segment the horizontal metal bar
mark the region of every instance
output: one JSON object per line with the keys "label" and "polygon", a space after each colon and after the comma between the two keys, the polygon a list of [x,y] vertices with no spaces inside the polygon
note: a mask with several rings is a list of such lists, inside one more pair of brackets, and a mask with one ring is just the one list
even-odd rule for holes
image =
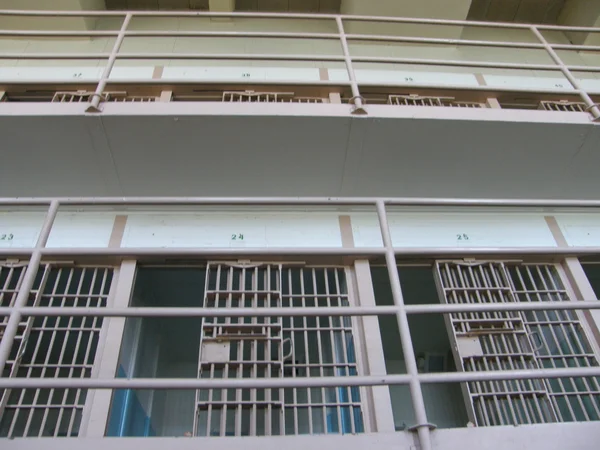
{"label": "horizontal metal bar", "polygon": [[395,197],[258,197],[156,197],[149,196],[145,197],[15,197],[0,197],[0,205],[48,205],[55,200],[61,205],[95,206],[100,205],[108,206],[129,205],[152,205],[161,206],[172,205],[205,206],[210,205],[229,206],[246,205],[267,206],[272,205],[283,206],[287,205],[324,206],[365,205],[374,206],[378,200],[383,200],[387,205],[398,206],[454,206],[477,207],[540,207],[563,208],[600,208],[600,200],[558,199],[488,199]]}
{"label": "horizontal metal bar", "polygon": [[505,69],[526,70],[560,71],[560,67],[556,65],[507,63],[498,63],[478,61],[445,60],[435,59],[405,58],[389,57],[352,56],[352,62],[361,62],[390,64],[394,63],[399,64],[433,65],[440,66],[471,67],[479,67]]}
{"label": "horizontal metal bar", "polygon": [[[58,389],[63,388],[86,389],[234,389],[313,387],[335,387],[401,385],[408,384],[412,377],[408,375],[375,375],[371,376],[284,378],[213,379],[184,379],[180,378],[162,379],[135,378],[131,379],[118,378],[112,379],[46,378],[0,378],[0,389]],[[587,367],[583,368],[543,369],[508,371],[437,373],[420,374],[416,375],[421,383],[452,383],[478,381],[545,379],[573,377],[587,377],[600,376],[600,367]]]}
{"label": "horizontal metal bar", "polygon": [[80,11],[46,10],[12,10],[0,10],[0,16],[32,16],[37,17],[37,16],[60,17],[84,17],[101,16],[124,17],[127,12],[123,11],[112,11],[102,10]]}
{"label": "horizontal metal bar", "polygon": [[[417,82],[407,82],[399,80],[397,81],[360,81],[358,82],[361,87],[371,87],[375,88],[390,87],[398,87],[414,89],[456,90],[458,91],[481,92],[491,93],[491,95],[504,92],[511,93],[537,94],[560,95],[569,95],[573,96],[579,94],[581,91],[575,89],[553,88],[538,88],[536,87],[528,88],[493,86],[478,86],[439,84],[425,84]],[[564,84],[568,84],[567,79]]]}
{"label": "horizontal metal bar", "polygon": [[[249,79],[230,80],[216,79],[202,79],[201,85],[215,85],[226,86],[230,85],[271,86],[322,86],[341,87],[350,86],[350,81],[313,80],[271,80],[267,81],[263,80],[258,81]],[[135,85],[148,85],[152,86],[169,85],[188,85],[198,86],[198,80],[189,79],[137,79],[133,78],[121,79],[114,79],[110,78],[107,83],[108,86]],[[37,86],[41,84],[57,86],[57,84],[64,85],[89,85],[95,87],[99,80],[99,77],[92,79],[71,79],[63,81],[43,82],[39,80],[13,79],[4,79],[0,81],[3,86],[12,85],[28,85],[33,84]],[[71,103],[56,103],[54,107]],[[294,103],[295,107],[301,103]],[[218,102],[222,102],[220,96]],[[146,107],[150,103],[145,103]]]}
{"label": "horizontal metal bar", "polygon": [[600,301],[596,300],[591,300],[587,301],[550,301],[525,303],[525,302],[483,304],[435,304],[413,305],[405,305],[406,312],[410,314],[428,314],[451,313],[482,312],[517,311],[547,311],[570,310],[593,310],[600,309]]}
{"label": "horizontal metal bar", "polygon": [[0,36],[37,36],[42,37],[46,36],[53,37],[82,37],[105,36],[117,36],[120,31],[102,30],[72,31],[65,30],[0,30]]}
{"label": "horizontal metal bar", "polygon": [[[269,255],[288,256],[362,256],[367,257],[384,255],[385,248],[367,247],[363,248],[287,247],[268,248],[264,247],[248,248],[236,248],[232,247],[220,248],[201,247],[197,248],[180,248],[174,247],[114,248],[98,247],[94,248],[78,247],[66,247],[62,248],[45,248],[40,251],[44,257],[83,256],[110,256],[125,257],[148,256],[176,256],[185,257]],[[600,254],[600,247],[521,247],[499,248],[495,247],[469,248],[432,247],[428,248],[393,248],[397,257],[448,257],[517,255],[522,256],[565,256],[596,255]],[[0,255],[29,255],[34,249],[20,249],[4,248],[0,250]]]}
{"label": "horizontal metal bar", "polygon": [[589,45],[585,45],[563,44],[550,44],[551,47],[556,50],[571,50],[596,51],[600,51],[600,46]]}
{"label": "horizontal metal bar", "polygon": [[12,59],[51,60],[55,59],[60,60],[84,60],[103,59],[107,59],[110,57],[110,53],[38,53],[6,53],[2,52],[0,55],[0,59]]}
{"label": "horizontal metal bar", "polygon": [[568,65],[570,66],[566,66],[569,70],[573,71],[586,72],[600,72],[600,66],[586,66]]}
{"label": "horizontal metal bar", "polygon": [[234,38],[239,37],[272,38],[316,39],[320,39],[335,40],[340,39],[340,35],[336,33],[309,33],[287,32],[235,31],[184,31],[180,30],[166,31],[157,30],[153,31],[149,30],[136,31],[125,31],[125,37],[136,37],[223,37],[227,38],[230,37]]}
{"label": "horizontal metal bar", "polygon": [[425,256],[446,257],[475,256],[484,255],[515,255],[526,256],[545,255],[566,256],[589,255],[600,254],[600,247],[510,247],[500,248],[496,247],[466,248],[435,247],[425,248],[418,248],[394,248],[395,255],[405,257],[412,256],[427,257]]}
{"label": "horizontal metal bar", "polygon": [[321,247],[307,248],[293,247],[264,248],[238,248],[234,247],[218,248],[173,248],[157,247],[155,248],[45,248],[41,250],[42,256],[64,256],[68,255],[79,256],[118,256],[122,257],[149,256],[177,256],[181,257],[200,256],[226,256],[263,255],[279,255],[283,256],[290,255],[308,256],[315,255],[348,256],[375,256],[384,254],[384,248],[329,248]]}
{"label": "horizontal metal bar", "polygon": [[506,42],[502,41],[473,40],[442,38],[417,37],[403,36],[375,35],[363,34],[346,34],[346,38],[349,40],[372,41],[393,42],[424,43],[446,45],[469,46],[482,46],[489,47],[512,48],[539,49],[545,49],[544,44],[534,43]]}
{"label": "horizontal metal bar", "polygon": [[[108,307],[27,307],[19,308],[19,312],[24,316],[31,317],[62,317],[66,316],[81,317],[281,317],[352,316],[395,315],[399,308],[395,306],[352,307],[322,307],[252,308],[151,307],[112,308]],[[600,309],[600,301],[596,300],[589,301],[525,302],[481,304],[439,304],[405,305],[406,312],[410,314],[433,314],[467,312],[526,311],[589,310]],[[13,309],[9,307],[0,307],[0,316],[8,316]],[[313,298],[307,294],[306,298]]]}
{"label": "horizontal metal bar", "polygon": [[314,54],[310,55],[288,54],[251,54],[241,53],[237,54],[217,53],[212,54],[210,53],[119,53],[117,59],[122,60],[154,59],[169,60],[246,60],[283,61],[346,61],[343,55],[326,55]]}

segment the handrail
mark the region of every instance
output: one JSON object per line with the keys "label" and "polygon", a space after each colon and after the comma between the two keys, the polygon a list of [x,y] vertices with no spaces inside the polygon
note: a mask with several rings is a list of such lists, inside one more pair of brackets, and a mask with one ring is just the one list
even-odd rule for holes
{"label": "handrail", "polygon": [[[367,114],[360,87],[374,84],[360,81],[356,75],[355,63],[379,64],[410,64],[426,66],[474,67],[496,69],[553,71],[561,73],[573,89],[572,94],[579,96],[594,120],[600,120],[600,111],[596,102],[572,72],[600,72],[600,67],[565,63],[556,51],[600,51],[600,45],[574,45],[548,42],[541,31],[549,30],[560,31],[600,33],[600,28],[457,20],[332,14],[239,12],[179,11],[59,11],[36,10],[0,10],[0,16],[25,17],[108,17],[124,19],[118,30],[0,30],[0,37],[64,37],[68,38],[87,37],[115,37],[115,44],[110,52],[87,53],[17,52],[0,54],[0,60],[16,59],[33,60],[107,60],[100,78],[87,110],[91,112],[99,112],[100,101],[113,69],[117,61],[146,59],[167,60],[289,61],[332,62],[344,63],[348,82],[340,83],[350,87],[352,94],[353,113]],[[341,54],[247,53],[185,53],[137,52],[121,51],[121,44],[129,37],[163,37],[301,39],[339,41]],[[436,59],[357,55],[352,45],[357,41],[388,43],[428,44],[446,46],[471,46],[538,50],[549,56],[551,63],[541,64],[513,62],[497,62],[480,60]],[[202,30],[131,30],[130,23],[133,19],[151,17],[204,19],[211,18],[294,20],[314,20],[331,22],[331,31],[319,32]],[[364,22],[386,24],[407,24],[466,27],[482,27],[528,31],[534,40],[509,41],[424,37],[347,32],[347,27],[350,22]],[[478,91],[477,86],[463,86],[464,91]],[[447,88],[443,84],[429,87]],[[525,92],[535,92],[532,88]]]}

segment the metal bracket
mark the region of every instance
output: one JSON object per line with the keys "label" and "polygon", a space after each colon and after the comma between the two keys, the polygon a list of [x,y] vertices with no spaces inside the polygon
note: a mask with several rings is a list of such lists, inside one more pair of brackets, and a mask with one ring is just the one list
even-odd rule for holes
{"label": "metal bracket", "polygon": [[419,429],[425,427],[429,429],[430,430],[434,430],[438,428],[436,424],[430,423],[425,423],[423,424],[419,424],[413,425],[407,428],[407,431],[414,432],[418,432]]}
{"label": "metal bracket", "polygon": [[365,99],[361,96],[354,96],[349,99],[349,103],[352,104],[352,109],[351,113],[354,115],[366,115],[368,114],[364,106],[365,102]]}

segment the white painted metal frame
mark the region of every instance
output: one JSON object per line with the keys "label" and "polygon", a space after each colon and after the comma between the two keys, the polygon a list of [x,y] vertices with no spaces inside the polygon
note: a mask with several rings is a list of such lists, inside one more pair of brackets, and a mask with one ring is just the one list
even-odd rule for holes
{"label": "white painted metal frame", "polygon": [[[222,60],[318,61],[336,61],[345,63],[349,82],[333,82],[337,86],[343,85],[351,87],[354,114],[365,114],[364,101],[361,95],[353,64],[354,62],[375,63],[398,63],[460,67],[478,67],[559,71],[569,82],[574,89],[568,93],[580,96],[594,120],[600,120],[600,109],[572,72],[600,72],[600,67],[566,65],[555,50],[569,50],[600,51],[600,46],[556,44],[549,43],[541,31],[600,32],[600,28],[477,22],[468,21],[369,16],[349,16],[324,14],[260,13],[231,13],[171,11],[137,11],[133,12],[103,11],[38,11],[0,10],[0,16],[25,17],[112,17],[124,18],[119,31],[84,31],[0,30],[0,36],[17,37],[73,37],[116,36],[116,41],[110,53],[0,53],[0,59],[20,59],[39,60],[62,59],[77,60],[106,59],[106,65],[100,79],[87,107],[87,112],[100,112],[99,106],[116,60],[157,59]],[[150,37],[170,36],[205,37],[257,37],[277,39],[323,39],[340,41],[342,55],[225,54],[221,53],[120,53],[122,42],[127,36]],[[381,57],[352,56],[348,44],[352,40],[390,42],[424,43],[450,45],[480,46],[522,49],[539,49],[547,52],[555,64],[525,64]],[[138,17],[238,18],[257,19],[305,19],[335,21],[338,33],[245,32],[215,31],[134,31],[128,29],[132,19]],[[449,25],[524,30],[530,31],[540,43],[445,39],[399,36],[350,34],[345,32],[344,21],[357,21],[377,23],[404,23],[437,26]],[[160,80],[129,80],[133,84],[143,84],[160,82]],[[315,82],[307,84],[332,84],[328,81]],[[464,90],[477,90],[473,87],[460,86]],[[564,90],[548,90],[549,93],[558,93]],[[169,84],[176,83],[176,80],[169,80]],[[292,84],[306,84],[300,81]]]}
{"label": "white painted metal frame", "polygon": [[[314,377],[226,379],[211,380],[197,379],[114,379],[114,367],[108,368],[96,378],[79,379],[29,378],[0,378],[0,389],[58,389],[67,387],[83,389],[251,389],[352,387],[409,384],[417,422],[413,428],[417,431],[422,450],[431,450],[430,424],[427,419],[421,387],[422,383],[446,383],[505,380],[555,379],[569,377],[600,377],[600,367],[541,368],[537,369],[497,370],[462,373],[418,373],[407,319],[409,314],[428,314],[468,312],[574,310],[599,310],[600,303],[596,300],[573,302],[533,302],[521,304],[444,305],[404,305],[396,264],[396,257],[409,256],[480,255],[527,255],[576,256],[586,254],[600,254],[600,248],[440,249],[419,249],[412,251],[393,247],[387,220],[386,205],[417,205],[556,206],[600,207],[600,201],[574,201],[422,199],[398,199],[264,198],[246,199],[158,198],[126,199],[90,198],[73,198],[69,199],[0,199],[0,205],[50,205],[36,247],[27,249],[1,249],[0,255],[7,257],[27,256],[29,260],[16,298],[0,308],[0,315],[9,317],[0,346],[0,368],[4,369],[21,321],[26,317],[82,316],[87,317],[271,317],[373,316],[387,314],[396,315],[401,335],[404,353],[407,363],[407,375],[387,375]],[[231,255],[286,255],[294,258],[302,255],[325,256],[385,256],[394,299],[394,306],[385,307],[369,306],[348,306],[257,308],[242,308],[231,310],[192,308],[127,308],[136,262],[131,260],[129,283],[119,284],[121,302],[104,308],[73,308],[30,307],[26,304],[43,256],[54,255],[75,257],[101,255],[105,256],[138,258],[147,255],[211,256],[220,257]],[[238,249],[126,249],[46,249],[45,245],[60,205],[122,205],[135,204],[168,204],[191,205],[370,205],[376,207],[384,244],[383,248],[359,250],[351,248],[281,249],[259,249],[242,251]]]}

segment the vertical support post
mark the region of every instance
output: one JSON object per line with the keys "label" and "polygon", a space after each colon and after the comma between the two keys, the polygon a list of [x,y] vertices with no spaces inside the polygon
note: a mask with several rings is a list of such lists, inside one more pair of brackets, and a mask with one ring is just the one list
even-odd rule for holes
{"label": "vertical support post", "polygon": [[336,21],[345,61],[346,67],[349,77],[353,97],[351,99],[354,105],[352,113],[362,115],[367,114],[366,110],[364,109],[363,100],[359,90],[352,62],[341,16],[336,16]]}
{"label": "vertical support post", "polygon": [[41,251],[45,246],[47,242],[55,219],[59,208],[59,201],[53,200],[50,205],[41,231],[35,247],[31,256],[15,302],[2,338],[0,341],[0,374],[2,373],[10,354],[14,339],[17,333],[19,324],[22,319],[21,308],[25,307],[29,298],[41,260]]}
{"label": "vertical support post", "polygon": [[[99,343],[100,362],[96,376],[100,378],[114,378],[117,372],[123,336],[127,319],[123,317],[112,317],[107,320],[105,341]],[[113,392],[109,390],[96,390],[93,394],[93,400],[87,422],[82,422],[82,427],[85,427],[85,437],[104,437],[106,430]],[[116,288],[111,307],[116,308],[128,308],[130,304],[137,268],[135,260],[125,260],[120,266]]]}
{"label": "vertical support post", "polygon": [[592,116],[594,121],[600,120],[600,110],[588,94],[582,87],[578,80],[573,75],[553,48],[544,37],[540,31],[534,25],[529,28],[545,48],[547,52],[556,64],[565,77],[578,92],[579,95],[587,106],[587,108]]}
{"label": "vertical support post", "polygon": [[100,101],[115,63],[119,51],[125,36],[126,31],[130,23],[132,17],[132,13],[127,13],[125,17],[107,63],[95,92],[92,96],[91,100],[85,112],[99,112]]}
{"label": "vertical support post", "polygon": [[[589,281],[581,263],[577,257],[568,257],[564,259],[563,267],[577,300],[586,300],[584,301],[598,300],[592,286]],[[582,314],[585,318],[589,326],[589,330],[593,336],[589,336],[595,340],[591,343],[597,354],[600,354],[600,310],[594,309],[582,310]]]}
{"label": "vertical support post", "polygon": [[423,394],[419,378],[417,363],[409,327],[408,317],[405,307],[396,262],[386,211],[384,200],[377,200],[376,204],[379,224],[385,249],[386,266],[388,271],[394,303],[398,310],[396,314],[407,373],[410,378],[409,385],[414,412],[417,423],[411,429],[417,429],[421,450],[432,450],[430,430],[434,425],[428,423]]}
{"label": "vertical support post", "polygon": [[[387,375],[378,316],[365,316],[361,318],[363,328],[363,337],[366,349],[365,356],[368,375]],[[372,386],[371,390],[373,402],[374,432],[395,432],[395,427],[389,386]],[[361,307],[372,307],[376,306],[375,296],[369,260],[357,260],[353,263],[356,277],[358,302]]]}

